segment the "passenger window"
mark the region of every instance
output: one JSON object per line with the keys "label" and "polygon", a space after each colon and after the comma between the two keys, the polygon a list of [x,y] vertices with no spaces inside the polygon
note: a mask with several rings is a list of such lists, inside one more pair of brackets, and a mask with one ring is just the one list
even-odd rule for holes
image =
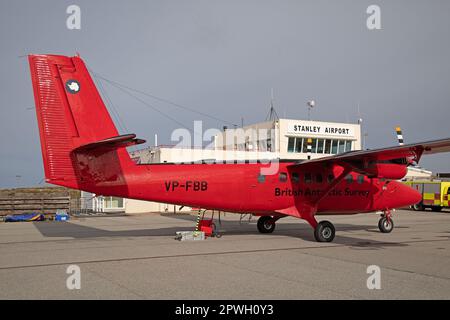
{"label": "passenger window", "polygon": [[351,184],[353,181],[353,176],[350,174],[348,174],[345,179],[346,179],[347,183]]}
{"label": "passenger window", "polygon": [[363,184],[364,182],[364,175],[358,175],[357,180],[357,181],[359,184]]}
{"label": "passenger window", "polygon": [[322,175],[321,174],[317,174],[316,177],[316,183],[322,183],[323,181]]}
{"label": "passenger window", "polygon": [[297,184],[298,182],[299,184],[300,180],[299,176],[297,172],[293,172],[291,176],[292,182]]}
{"label": "passenger window", "polygon": [[334,175],[333,174],[329,174],[327,178],[328,182],[328,183],[332,183],[334,179]]}
{"label": "passenger window", "polygon": [[305,173],[304,178],[306,179],[304,179],[307,184],[312,182],[312,178],[311,173]]}
{"label": "passenger window", "polygon": [[258,177],[258,182],[260,183],[264,183],[265,181],[266,176],[261,174],[259,174]]}
{"label": "passenger window", "polygon": [[287,180],[287,173],[283,172],[279,173],[279,181],[282,182],[286,182]]}

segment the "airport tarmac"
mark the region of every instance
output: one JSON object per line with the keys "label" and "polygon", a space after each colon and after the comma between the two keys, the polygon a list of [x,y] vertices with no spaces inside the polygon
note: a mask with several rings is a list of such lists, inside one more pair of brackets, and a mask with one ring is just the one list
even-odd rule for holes
{"label": "airport tarmac", "polygon": [[[222,237],[198,241],[175,241],[175,231],[192,230],[195,224],[195,216],[147,214],[124,216],[109,216],[80,218],[65,222],[0,223],[0,299],[450,299],[450,211],[438,213],[397,210],[394,215],[396,228],[390,235],[378,232],[378,214],[363,214],[351,216],[323,216],[318,220],[331,220],[335,225],[337,233],[333,243],[316,243],[311,228],[303,221],[291,217],[278,221],[274,234],[259,234],[256,229],[256,218],[239,223],[239,215],[226,214],[222,219]],[[374,264],[380,267],[381,290],[367,288],[367,267]],[[69,276],[66,272],[69,265],[79,265],[81,289],[69,290],[65,284]]]}

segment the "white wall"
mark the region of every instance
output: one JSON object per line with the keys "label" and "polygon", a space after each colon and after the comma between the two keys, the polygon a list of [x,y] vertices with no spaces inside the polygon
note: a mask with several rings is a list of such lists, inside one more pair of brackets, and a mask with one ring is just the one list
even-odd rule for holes
{"label": "white wall", "polygon": [[137,200],[133,199],[125,199],[125,213],[130,214],[134,214],[152,212],[167,212],[174,213],[174,206],[177,212],[182,212],[189,211],[192,209],[189,207],[184,207],[180,211],[180,206],[176,206],[173,205],[154,202]]}

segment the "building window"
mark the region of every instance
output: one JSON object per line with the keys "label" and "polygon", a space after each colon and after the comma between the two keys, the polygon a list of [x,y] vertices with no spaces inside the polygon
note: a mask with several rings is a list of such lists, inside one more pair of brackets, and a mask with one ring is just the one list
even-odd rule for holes
{"label": "building window", "polygon": [[302,138],[303,141],[302,146],[302,151],[303,153],[307,153],[307,147],[308,143],[307,142],[307,138]]}
{"label": "building window", "polygon": [[347,140],[346,143],[346,149],[345,147],[346,152],[351,151],[352,149],[352,142],[351,140]]}
{"label": "building window", "polygon": [[279,174],[279,181],[282,182],[287,182],[287,173],[283,172],[282,172],[280,173]]}
{"label": "building window", "polygon": [[311,153],[317,153],[317,139],[312,139],[312,144]]}
{"label": "building window", "polygon": [[[311,145],[311,153],[318,154],[335,154],[347,152],[352,150],[352,140],[326,139],[321,139],[313,138]],[[287,151],[290,153],[308,153],[307,147],[308,143],[307,142],[308,138],[292,137],[288,137],[288,146]]]}
{"label": "building window", "polygon": [[267,151],[270,151],[268,152],[272,151],[272,142],[270,138],[266,140],[266,147]]}
{"label": "building window", "polygon": [[288,151],[289,153],[293,153],[294,152],[295,142],[296,138],[290,137],[288,139]]}
{"label": "building window", "polygon": [[123,209],[124,207],[124,203],[123,198],[113,197],[109,196],[111,197],[105,197],[104,200],[104,208],[107,209]]}
{"label": "building window", "polygon": [[299,138],[296,138],[296,142],[295,151],[296,153],[300,153],[302,149],[302,147],[303,139]]}
{"label": "building window", "polygon": [[324,151],[324,140],[322,139],[318,139],[317,142],[317,152],[318,154],[322,154]]}
{"label": "building window", "polygon": [[346,141],[342,140],[339,141],[338,153],[342,153],[345,152]]}
{"label": "building window", "polygon": [[326,140],[325,141],[325,148],[324,153],[326,154],[330,154],[331,150],[331,145],[332,141],[328,139]]}
{"label": "building window", "polygon": [[338,140],[332,140],[332,144],[331,153],[333,154],[337,154],[338,146]]}

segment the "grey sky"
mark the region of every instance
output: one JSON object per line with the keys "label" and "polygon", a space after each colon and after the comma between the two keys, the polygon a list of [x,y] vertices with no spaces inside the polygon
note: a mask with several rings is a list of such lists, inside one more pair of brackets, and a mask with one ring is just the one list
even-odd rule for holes
{"label": "grey sky", "polygon": [[[364,122],[364,131],[368,131],[367,146],[373,148],[396,144],[394,127],[399,124],[403,129],[406,142],[450,137],[450,1],[442,0],[422,1],[299,1],[194,0],[186,1],[44,1],[2,0],[0,4],[0,162],[0,187],[36,184],[43,178],[43,172],[37,126],[34,110],[26,110],[34,105],[27,60],[18,56],[34,53],[54,53],[74,55],[78,50],[91,69],[111,79],[238,124],[242,116],[247,124],[264,120],[268,110],[271,86],[275,89],[276,107],[280,117],[307,118],[306,100],[315,99],[318,105],[311,115],[316,120],[356,122],[358,102]],[[128,130],[153,143],[153,134],[158,133],[160,143],[170,144],[170,134],[178,125],[112,87],[104,84]],[[194,120],[204,120],[204,126],[220,128],[225,124],[148,99],[153,105],[191,128]],[[381,6],[382,30],[369,31],[366,26],[366,9],[371,3]],[[420,165],[436,171],[450,171],[450,154],[426,157]],[[65,9],[71,4],[80,5],[82,14],[81,30],[67,30]]]}

